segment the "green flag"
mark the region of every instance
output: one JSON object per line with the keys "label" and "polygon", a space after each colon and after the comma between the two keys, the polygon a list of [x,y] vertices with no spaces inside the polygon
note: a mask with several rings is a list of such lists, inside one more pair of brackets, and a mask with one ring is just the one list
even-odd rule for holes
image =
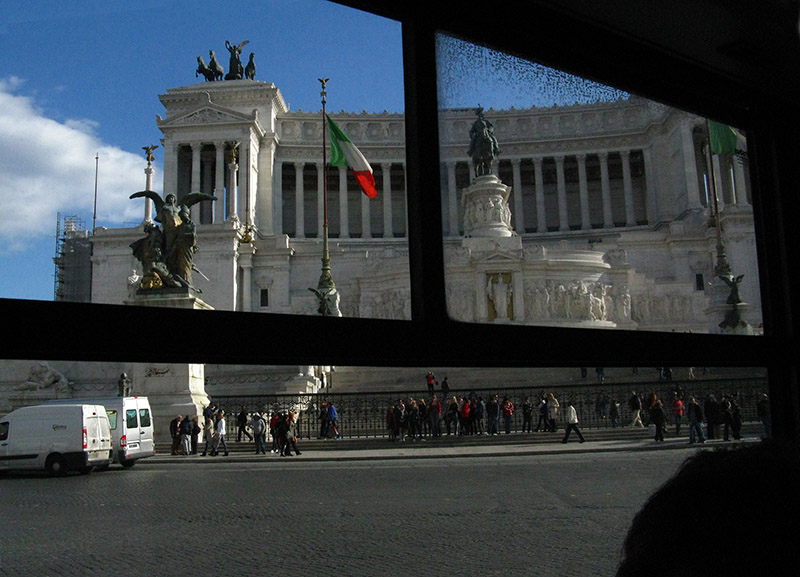
{"label": "green flag", "polygon": [[718,155],[730,155],[735,154],[738,141],[737,133],[729,126],[709,120],[708,123],[711,152]]}

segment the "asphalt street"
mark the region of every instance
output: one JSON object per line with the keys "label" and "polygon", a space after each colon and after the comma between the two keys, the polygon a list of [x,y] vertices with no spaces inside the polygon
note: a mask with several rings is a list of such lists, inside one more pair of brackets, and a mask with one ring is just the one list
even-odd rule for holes
{"label": "asphalt street", "polygon": [[507,575],[570,576],[613,575],[623,538],[633,516],[651,492],[664,482],[694,449],[674,450],[572,452],[470,457],[342,460],[304,460],[304,456],[288,458],[205,460],[201,464],[175,458],[152,459],[126,471],[116,465],[106,472],[54,478],[36,474],[9,474],[0,480],[0,575],[107,575],[111,572],[132,576],[200,574],[215,576],[288,572],[294,575]]}

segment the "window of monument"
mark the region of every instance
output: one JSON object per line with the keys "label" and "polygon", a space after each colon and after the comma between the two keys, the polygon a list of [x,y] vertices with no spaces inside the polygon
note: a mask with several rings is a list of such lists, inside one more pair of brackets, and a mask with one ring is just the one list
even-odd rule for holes
{"label": "window of monument", "polygon": [[[260,300],[261,289],[273,288],[268,313],[317,315],[318,304],[312,291],[320,281],[325,217],[327,213],[331,273],[346,317],[410,319],[403,71],[400,22],[325,0],[301,0],[289,3],[246,0],[232,10],[198,10],[194,2],[177,2],[150,22],[138,7],[68,7],[40,12],[23,7],[4,10],[3,38],[10,44],[41,47],[10,64],[0,82],[2,109],[0,144],[4,144],[4,179],[25,192],[0,223],[4,248],[0,260],[6,281],[0,282],[0,298],[117,304],[136,302],[136,291],[146,284],[172,282],[152,275],[128,246],[144,237],[143,222],[152,218],[163,229],[156,206],[149,199],[128,197],[149,187],[157,196],[156,205],[174,192],[180,206],[195,191],[216,197],[187,207],[198,234],[190,280],[200,298],[216,310],[265,312]],[[323,110],[323,89],[326,113],[370,164],[377,197],[367,198],[354,175],[353,156],[341,166],[331,166],[333,145]],[[252,54],[256,66],[253,78],[228,78],[237,59],[245,68]],[[52,53],[69,51],[72,71],[56,65]],[[225,76],[207,81],[212,53]],[[102,52],[85,39],[102,30]],[[19,146],[15,131],[23,126],[27,146]],[[141,56],[152,52],[158,46],[158,66]],[[32,162],[29,150],[42,162]],[[288,261],[292,274],[282,271]]]}
{"label": "window of monument", "polygon": [[[741,129],[445,33],[436,34],[436,58],[443,242],[448,316],[453,320],[480,323],[725,334],[763,334],[762,309],[749,176],[746,134]],[[698,289],[698,279],[707,285]]]}

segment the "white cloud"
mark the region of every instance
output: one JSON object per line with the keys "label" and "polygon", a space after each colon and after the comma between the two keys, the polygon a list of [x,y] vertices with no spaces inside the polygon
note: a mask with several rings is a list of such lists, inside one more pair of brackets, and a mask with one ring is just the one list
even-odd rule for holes
{"label": "white cloud", "polygon": [[96,123],[90,119],[71,119],[62,123],[46,117],[37,106],[34,98],[18,94],[25,81],[13,77],[0,80],[0,207],[0,250],[10,252],[24,249],[29,241],[51,236],[55,229],[57,213],[92,215],[94,199],[96,155],[99,155],[97,225],[118,226],[123,222],[134,222],[142,217],[142,207],[128,198],[131,193],[141,189],[144,179],[142,155],[130,153],[103,142],[95,134]]}

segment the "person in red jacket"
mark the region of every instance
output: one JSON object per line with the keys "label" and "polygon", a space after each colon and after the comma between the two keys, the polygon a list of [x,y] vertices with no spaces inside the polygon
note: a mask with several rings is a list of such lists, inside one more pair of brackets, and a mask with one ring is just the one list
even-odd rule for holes
{"label": "person in red jacket", "polygon": [[680,434],[681,425],[682,421],[682,417],[684,414],[684,405],[682,401],[680,396],[676,393],[673,398],[672,405],[672,409],[674,418],[675,428],[675,432],[676,436]]}
{"label": "person in red jacket", "polygon": [[508,397],[504,397],[503,401],[501,405],[501,412],[504,420],[505,428],[505,433],[510,434],[511,430],[511,426],[514,409],[515,408],[513,403]]}

